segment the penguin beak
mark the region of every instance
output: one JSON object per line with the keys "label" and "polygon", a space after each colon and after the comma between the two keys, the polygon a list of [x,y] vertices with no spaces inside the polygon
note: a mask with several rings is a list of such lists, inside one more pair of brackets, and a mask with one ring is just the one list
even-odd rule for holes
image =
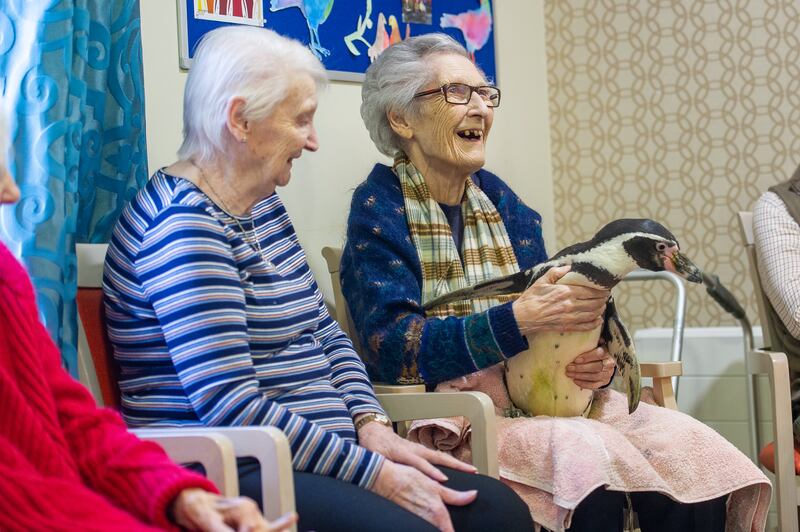
{"label": "penguin beak", "polygon": [[702,282],[702,271],[683,254],[679,250],[677,244],[667,249],[664,253],[664,269],[680,275],[690,282],[698,283]]}

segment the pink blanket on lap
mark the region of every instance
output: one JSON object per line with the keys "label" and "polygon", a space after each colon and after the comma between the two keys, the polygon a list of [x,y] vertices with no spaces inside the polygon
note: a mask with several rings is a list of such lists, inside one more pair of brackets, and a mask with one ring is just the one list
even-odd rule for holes
{"label": "pink blanket on lap", "polygon": [[[510,404],[502,379],[502,370],[497,366],[482,372],[441,385],[436,391],[477,390],[488,393],[498,408],[498,457],[501,479],[514,488],[528,504],[537,524],[558,532],[569,527],[573,510],[587,495],[600,486],[619,491],[658,491],[684,503],[699,502],[730,494],[726,531],[764,531],[771,495],[771,485],[763,473],[744,455],[712,429],[687,415],[655,405],[649,388],[642,391],[643,401],[632,415],[627,414],[627,397],[610,389],[597,391],[589,418],[553,418],[544,416],[508,419],[499,414]],[[415,421],[409,432],[409,439],[449,452],[462,459],[469,459],[469,423],[463,418]]]}

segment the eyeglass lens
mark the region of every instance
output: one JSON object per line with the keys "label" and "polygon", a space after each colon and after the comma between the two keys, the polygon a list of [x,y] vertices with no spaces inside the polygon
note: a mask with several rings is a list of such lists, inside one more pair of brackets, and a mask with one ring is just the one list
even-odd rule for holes
{"label": "eyeglass lens", "polygon": [[451,83],[444,86],[444,91],[445,98],[449,103],[456,104],[465,104],[469,102],[473,91],[478,93],[479,97],[490,107],[495,107],[499,105],[499,91],[496,87],[486,86],[474,87],[460,83]]}

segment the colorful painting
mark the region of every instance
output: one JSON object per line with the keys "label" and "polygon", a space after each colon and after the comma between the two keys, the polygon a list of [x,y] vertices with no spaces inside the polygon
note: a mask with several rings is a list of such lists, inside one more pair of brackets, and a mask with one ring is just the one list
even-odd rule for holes
{"label": "colorful painting", "polygon": [[257,26],[264,26],[263,7],[260,0],[193,0],[194,8],[194,18],[205,20],[223,22],[233,24],[243,24]]}
{"label": "colorful painting", "polygon": [[455,28],[461,32],[468,51],[471,55],[474,62],[475,59],[475,53],[483,48],[486,44],[492,31],[492,14],[489,0],[481,0],[479,8],[455,14],[443,14],[440,21],[441,28]]}
{"label": "colorful painting", "polygon": [[243,24],[263,26],[303,42],[323,62],[333,80],[361,81],[366,68],[389,46],[411,36],[434,32],[445,32],[463,44],[489,78],[496,80],[492,6],[490,0],[224,0],[178,0],[180,14],[181,68],[189,68],[193,49],[203,34],[223,24]]}
{"label": "colorful painting", "polygon": [[432,24],[432,0],[403,0],[403,14],[402,19],[404,23]]}

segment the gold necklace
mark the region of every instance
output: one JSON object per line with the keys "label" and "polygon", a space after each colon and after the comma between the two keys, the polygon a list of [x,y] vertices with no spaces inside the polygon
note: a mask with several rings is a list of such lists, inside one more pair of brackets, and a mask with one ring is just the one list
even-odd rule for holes
{"label": "gold necklace", "polygon": [[250,219],[251,231],[246,230],[236,215],[232,214],[231,210],[227,205],[208,179],[203,169],[196,163],[190,159],[191,164],[199,170],[203,181],[218,200],[222,211],[231,218],[233,219],[241,231],[245,240],[251,248],[255,250],[263,260],[269,264],[272,264],[264,255],[258,236],[255,230],[255,220],[251,212]]}

